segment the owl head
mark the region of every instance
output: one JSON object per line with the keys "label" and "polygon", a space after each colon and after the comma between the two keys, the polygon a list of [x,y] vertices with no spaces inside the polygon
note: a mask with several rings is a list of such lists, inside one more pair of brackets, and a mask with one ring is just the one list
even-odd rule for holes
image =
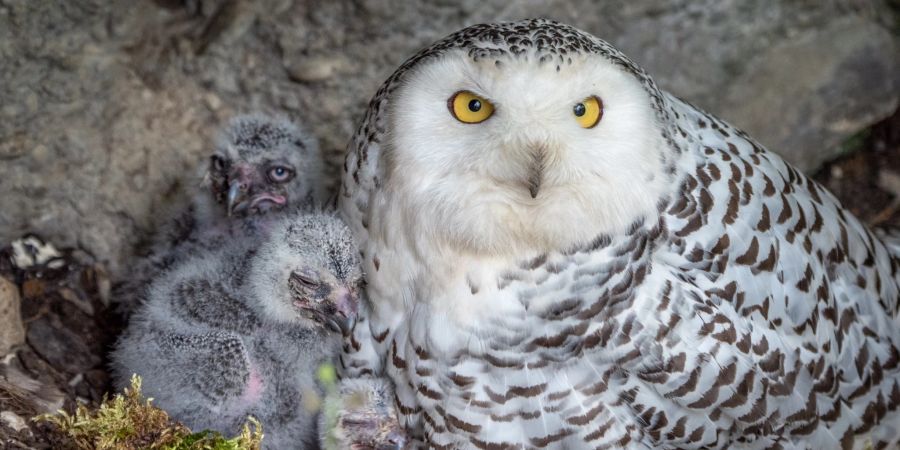
{"label": "owl head", "polygon": [[303,203],[313,203],[318,200],[323,162],[315,139],[289,121],[256,114],[235,116],[220,133],[215,150],[210,158],[207,173],[207,179],[212,199],[228,217],[243,217],[260,215]]}
{"label": "owl head", "polygon": [[606,233],[623,232],[640,219],[656,213],[658,203],[667,183],[667,130],[662,125],[665,98],[641,70],[606,43],[571,27],[543,19],[522,22],[472,26],[452,35],[412,58],[391,77],[376,97],[356,142],[360,158],[371,158],[374,151],[381,152],[376,184],[388,209],[407,215],[406,220],[442,243],[472,251],[494,253],[564,249]]}
{"label": "owl head", "polygon": [[263,316],[274,322],[308,324],[318,324],[336,332],[348,333],[355,324],[360,293],[364,283],[358,257],[358,251],[351,232],[341,220],[332,214],[324,213],[313,213],[282,219],[257,250],[253,261],[250,287]]}
{"label": "owl head", "polygon": [[[383,378],[372,378],[363,377],[346,379],[341,382],[339,394],[327,396],[320,426],[322,449],[340,448],[382,450],[401,450],[407,447],[408,437],[398,419],[394,403],[394,389],[390,382]],[[334,411],[337,417],[328,417],[330,411]]]}

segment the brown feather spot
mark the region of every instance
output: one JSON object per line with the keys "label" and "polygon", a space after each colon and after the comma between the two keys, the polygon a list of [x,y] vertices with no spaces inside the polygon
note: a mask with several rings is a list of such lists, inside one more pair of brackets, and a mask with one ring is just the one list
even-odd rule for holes
{"label": "brown feather spot", "polygon": [[385,329],[382,333],[378,334],[374,334],[373,337],[374,338],[376,342],[381,343],[385,340],[389,333],[390,329],[388,328],[389,329]]}
{"label": "brown feather spot", "polygon": [[449,429],[455,428],[461,430],[474,434],[480,432],[482,427],[480,425],[472,424],[466,422],[458,418],[451,414],[447,414],[445,417],[448,426],[450,426]]}
{"label": "brown feather spot", "polygon": [[540,438],[531,438],[530,441],[531,443],[539,448],[544,448],[555,442],[557,442],[575,433],[575,429],[565,428],[557,432]]}
{"label": "brown feather spot", "polygon": [[776,191],[774,185],[772,181],[769,177],[764,174],[763,173],[763,178],[765,182],[765,187],[763,191],[763,193],[766,197],[770,197],[774,195]]}
{"label": "brown feather spot", "polygon": [[718,255],[725,255],[730,245],[730,239],[728,233],[723,234],[717,242],[715,246],[711,249],[711,253]]}
{"label": "brown feather spot", "polygon": [[683,384],[677,388],[665,394],[664,396],[669,399],[682,397],[687,394],[693,392],[696,386],[699,379],[700,369],[699,367],[693,370],[689,375],[687,380]]}
{"label": "brown feather spot", "polygon": [[755,228],[759,231],[765,232],[769,230],[771,225],[770,217],[770,213],[768,207],[764,205],[761,213],[759,222],[757,223]]}
{"label": "brown feather spot", "polygon": [[718,387],[712,387],[697,400],[687,405],[690,408],[699,409],[703,409],[707,408],[713,404],[717,400],[719,391]]}
{"label": "brown feather spot", "polygon": [[750,265],[756,262],[758,256],[759,244],[758,239],[754,236],[746,252],[735,260],[736,263],[744,265]]}
{"label": "brown feather spot", "polygon": [[394,366],[399,369],[407,369],[407,362],[398,356],[397,351],[396,341],[392,341],[391,351],[392,357],[392,362]]}

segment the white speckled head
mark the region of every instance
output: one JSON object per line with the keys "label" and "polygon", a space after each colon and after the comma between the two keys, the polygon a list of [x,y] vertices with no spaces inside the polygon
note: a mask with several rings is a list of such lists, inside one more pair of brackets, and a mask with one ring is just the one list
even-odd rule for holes
{"label": "white speckled head", "polygon": [[[542,20],[473,26],[440,41],[404,64],[375,96],[366,121],[357,134],[348,163],[356,162],[357,168],[347,167],[351,182],[384,194],[391,204],[383,206],[403,214],[414,229],[454,248],[480,253],[501,254],[516,250],[537,251],[564,248],[595,238],[598,234],[624,232],[635,222],[656,213],[660,199],[671,180],[667,170],[672,155],[663,96],[642,70],[606,43],[569,26]],[[455,100],[460,93],[478,101],[477,123],[459,117]],[[577,222],[578,227],[560,226]]]}

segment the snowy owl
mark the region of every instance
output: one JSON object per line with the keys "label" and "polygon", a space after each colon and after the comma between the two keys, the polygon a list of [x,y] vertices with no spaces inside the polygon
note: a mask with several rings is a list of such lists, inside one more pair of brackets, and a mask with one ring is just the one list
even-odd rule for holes
{"label": "snowy owl", "polygon": [[854,448],[895,446],[900,438],[900,326],[897,322],[900,253],[871,233],[826,190],[734,127],[661,90],[640,67],[607,43],[575,28],[546,20],[470,26],[409,58],[377,92],[347,154],[339,203],[360,242],[369,300],[342,355],[343,376],[386,376],[395,383],[397,409],[411,436],[431,448]]}

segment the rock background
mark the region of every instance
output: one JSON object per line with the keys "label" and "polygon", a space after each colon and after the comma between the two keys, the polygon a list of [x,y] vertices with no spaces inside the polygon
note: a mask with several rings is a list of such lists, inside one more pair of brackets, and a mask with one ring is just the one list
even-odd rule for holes
{"label": "rock background", "polygon": [[215,127],[235,113],[257,110],[286,114],[305,123],[321,140],[335,175],[345,146],[375,89],[407,56],[440,37],[470,23],[544,16],[567,22],[607,39],[645,67],[664,88],[734,123],[809,172],[840,153],[844,140],[896,110],[900,93],[900,3],[896,0],[735,0],[489,1],[305,0],[57,0],[0,0],[0,242],[7,242],[29,230],[61,244],[89,249],[115,273],[127,263],[136,243],[154,228],[165,205],[181,196],[185,184],[199,182],[194,168],[206,156]]}

